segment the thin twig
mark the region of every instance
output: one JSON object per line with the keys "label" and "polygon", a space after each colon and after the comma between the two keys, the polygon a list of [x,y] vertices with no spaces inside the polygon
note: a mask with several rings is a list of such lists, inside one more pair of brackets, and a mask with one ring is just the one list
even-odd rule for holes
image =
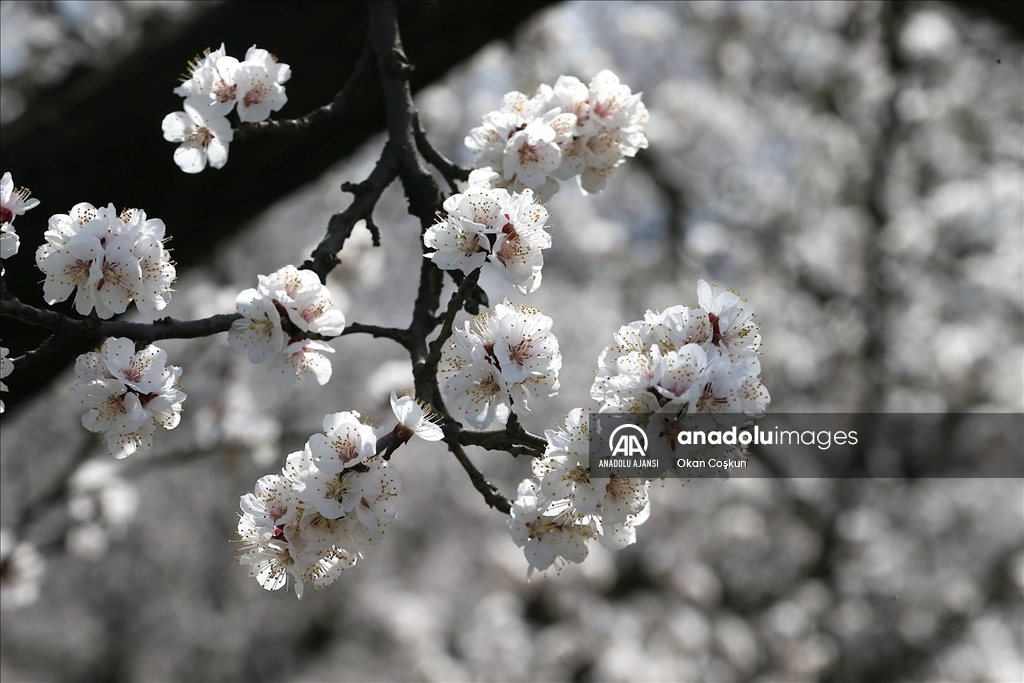
{"label": "thin twig", "polygon": [[[26,353],[23,359],[28,360],[32,354],[42,352],[45,347],[56,343],[51,340],[59,336],[64,339],[71,337],[100,339],[108,337],[126,337],[138,342],[147,343],[163,339],[186,339],[210,336],[229,330],[233,322],[242,318],[240,314],[221,314],[202,319],[182,321],[164,317],[151,323],[144,323],[115,320],[101,320],[94,318],[76,318],[56,311],[40,309],[25,304],[9,293],[0,303],[0,316],[16,319],[31,325],[53,330],[55,335],[33,352]],[[389,338],[407,348],[410,336],[408,330],[352,322],[338,336],[353,334],[368,334],[377,338]],[[333,338],[309,332],[308,338],[327,341]],[[21,359],[15,359],[20,365]]]}
{"label": "thin twig", "polygon": [[455,317],[462,308],[468,293],[476,284],[482,270],[478,268],[467,276],[456,291],[452,295],[442,320],[441,329],[438,336],[430,345],[427,360],[427,365],[436,368],[439,363],[444,345],[451,336]]}
{"label": "thin twig", "polygon": [[417,148],[426,160],[441,172],[453,193],[459,192],[456,180],[466,181],[469,177],[471,169],[460,166],[449,160],[430,143],[417,112],[414,116],[414,129]]}
{"label": "thin twig", "polygon": [[[366,179],[358,184],[346,183],[342,189],[355,195],[352,204],[342,212],[333,215],[329,221],[327,231],[322,241],[316,247],[307,261],[302,264],[301,268],[312,270],[320,276],[321,281],[325,281],[327,274],[339,264],[340,260],[337,255],[341,250],[357,222],[366,219],[369,226],[372,221],[372,213],[382,194],[398,175],[398,158],[397,147],[388,140],[374,169]],[[379,243],[379,232],[375,242]]]}
{"label": "thin twig", "polygon": [[89,338],[126,337],[141,342],[149,342],[161,339],[178,338],[183,339],[203,337],[227,331],[234,321],[241,318],[240,314],[221,314],[202,319],[183,321],[167,317],[148,323],[132,322],[120,320],[102,320],[95,318],[77,318],[57,311],[40,309],[23,303],[9,293],[0,303],[0,316],[16,319],[31,325],[52,330],[61,337],[85,337]]}
{"label": "thin twig", "polygon": [[243,122],[236,127],[234,133],[234,141],[240,141],[266,134],[290,133],[320,125],[342,116],[349,102],[369,79],[372,66],[372,51],[367,40],[363,46],[362,51],[347,82],[330,103],[326,104],[299,118],[282,120],[268,120],[260,122]]}
{"label": "thin twig", "polygon": [[354,322],[347,325],[340,336],[359,333],[368,334],[376,338],[386,338],[391,339],[404,347],[408,348],[410,337],[408,330],[402,329],[363,324]]}
{"label": "thin twig", "polygon": [[486,503],[491,507],[507,515],[511,513],[511,505],[508,499],[500,493],[496,487],[488,481],[484,475],[472,463],[459,442],[461,430],[461,426],[456,423],[448,423],[444,428],[446,441],[450,450],[467,473],[473,485],[483,496]]}
{"label": "thin twig", "polygon": [[460,444],[467,446],[476,446],[488,450],[505,451],[516,457],[523,455],[530,457],[541,457],[545,449],[527,445],[519,444],[514,441],[506,429],[490,431],[478,432],[463,431],[460,435]]}

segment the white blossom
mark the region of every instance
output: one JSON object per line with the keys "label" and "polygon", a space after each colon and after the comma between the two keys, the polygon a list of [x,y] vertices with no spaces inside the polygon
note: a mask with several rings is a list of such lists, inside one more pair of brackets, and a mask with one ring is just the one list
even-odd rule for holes
{"label": "white blossom", "polygon": [[165,140],[180,143],[173,156],[175,163],[186,173],[198,173],[205,169],[208,163],[212,168],[221,168],[226,164],[228,156],[228,147],[233,138],[233,131],[227,118],[208,109],[202,99],[187,98],[183,104],[184,112],[172,112],[163,119],[162,128]]}
{"label": "white blossom", "polygon": [[443,432],[440,426],[432,420],[437,419],[429,407],[421,404],[409,395],[399,398],[393,390],[390,397],[391,408],[399,422],[394,431],[399,438],[406,442],[415,435],[427,441],[438,441],[444,438]]}
{"label": "white blossom", "polygon": [[40,201],[31,197],[31,192],[26,188],[15,188],[12,177],[10,172],[5,172],[0,180],[0,224],[13,224],[15,218],[34,208],[39,205]]}
{"label": "white blossom", "polygon": [[145,212],[138,209],[127,209],[119,216],[112,204],[102,208],[83,203],[75,206],[69,213],[53,215],[44,236],[45,242],[36,251],[36,264],[46,276],[43,286],[44,299],[50,304],[65,300],[76,290],[75,309],[84,316],[95,310],[98,317],[107,318],[125,311],[133,299],[141,312],[150,315],[165,308],[170,299],[175,270],[163,245],[165,225],[158,219],[147,219]]}
{"label": "white blossom", "polygon": [[643,523],[649,515],[648,480],[613,476],[607,479],[591,479],[590,475],[588,411],[577,407],[565,418],[564,427],[544,432],[548,443],[543,457],[533,460],[533,470],[536,495],[542,503],[548,506],[549,513],[556,513],[567,519],[574,519],[583,524],[592,524],[601,543],[611,549],[619,549],[636,541],[635,527]]}
{"label": "white blossom", "polygon": [[444,270],[461,270],[468,273],[482,266],[490,250],[488,235],[497,233],[496,223],[500,214],[501,206],[500,194],[495,190],[475,191],[470,190],[463,194],[456,194],[446,199],[443,205],[447,217],[427,228],[424,234],[424,244],[435,252],[429,256],[437,266]]}
{"label": "white blossom", "polygon": [[306,334],[340,335],[345,329],[345,317],[333,304],[331,293],[314,272],[287,266],[269,275],[259,275],[258,288],[243,290],[236,299],[236,310],[242,317],[232,323],[228,337],[229,346],[246,351],[252,363],[272,362],[272,374],[279,387],[287,388],[308,377],[321,386],[330,379],[333,369],[325,354],[334,350],[325,343],[307,338]]}
{"label": "white blossom", "polygon": [[120,458],[150,449],[156,426],[171,430],[179,423],[182,403],[187,396],[180,389],[181,367],[166,365],[166,352],[151,345],[135,353],[134,342],[125,338],[109,338],[98,351],[80,355],[76,362],[76,382],[70,388],[78,393],[82,404],[87,410],[82,418],[83,426],[90,431],[103,434],[110,454]]}
{"label": "white blossom", "polygon": [[280,315],[272,300],[256,289],[245,289],[236,297],[236,310],[243,317],[233,322],[228,334],[228,344],[234,348],[246,351],[249,359],[252,363],[257,364],[269,361],[284,350],[286,340],[282,328]]}
{"label": "white blossom", "polygon": [[301,270],[289,265],[268,276],[259,276],[259,290],[262,295],[281,305],[291,322],[300,330],[330,336],[340,335],[345,328],[345,319],[340,310],[334,308],[330,291],[321,283],[318,274],[306,269]]}
{"label": "white blossom", "polygon": [[481,314],[466,322],[463,328],[456,328],[442,356],[438,372],[445,401],[451,410],[476,429],[485,429],[495,418],[505,424],[513,401],[529,411],[529,399],[536,395],[551,396],[558,391],[558,374],[562,361],[557,340],[551,333],[552,320],[535,309],[522,306],[513,306],[507,302],[495,306],[495,311]]}
{"label": "white blossom", "polygon": [[143,314],[151,316],[165,308],[171,299],[171,287],[176,278],[176,270],[164,245],[165,237],[165,225],[161,219],[147,219],[145,211],[139,209],[127,210],[123,216],[127,218],[126,230],[134,235],[133,255],[139,260],[141,280],[134,298],[136,305]]}
{"label": "white blossom", "polygon": [[556,141],[558,134],[548,123],[541,119],[535,119],[527,124],[523,129],[516,132],[507,140],[502,159],[502,175],[514,188],[517,183],[537,191],[543,187],[547,179],[561,164],[561,149]]}
{"label": "white blossom", "polygon": [[470,188],[463,193],[450,196],[443,204],[447,216],[427,229],[424,234],[424,244],[435,251],[429,256],[438,267],[444,270],[458,269],[468,273],[480,267],[489,260],[500,270],[506,279],[524,293],[535,291],[540,284],[543,265],[543,250],[551,247],[551,236],[545,229],[549,214],[543,206],[537,202],[532,191],[526,188],[520,195],[500,188],[485,190]]}
{"label": "white blossom", "polygon": [[294,583],[297,597],[302,598],[305,583],[321,588],[335,581],[344,569],[354,566],[365,550],[382,542],[388,525],[395,519],[397,497],[401,490],[401,480],[389,463],[375,453],[376,441],[372,427],[362,421],[358,412],[349,411],[325,416],[325,433],[312,436],[303,450],[291,453],[281,473],[263,477],[257,482],[256,492],[241,496],[238,529],[242,550],[239,560],[265,590],[278,590]]}
{"label": "white blossom", "polygon": [[589,477],[589,441],[590,437],[589,422],[589,411],[582,408],[575,408],[566,416],[563,426],[553,430],[545,430],[545,437],[548,443],[543,457],[535,459],[532,464],[533,474],[538,483],[537,494],[543,501],[550,502],[568,500],[574,512],[581,516],[593,515],[599,500],[597,485],[592,484]]}
{"label": "white blossom", "polygon": [[330,378],[332,374],[332,365],[324,353],[333,353],[335,349],[324,343],[306,339],[301,339],[288,345],[275,358],[271,371],[277,386],[283,389],[291,388],[296,382],[310,378],[319,385],[324,385]]}
{"label": "white blossom", "polygon": [[753,307],[732,291],[718,292],[717,286],[709,284],[701,279],[698,284],[698,300],[701,307],[708,312],[712,331],[711,343],[735,359],[750,356],[759,349],[761,340],[757,325],[753,320]]}
{"label": "white blossom", "polygon": [[[36,254],[37,265],[46,276],[43,286],[44,298],[49,305],[65,300],[77,289],[75,309],[84,316],[95,310],[100,318],[110,318],[114,313],[99,295],[99,284],[103,277],[103,267],[105,260],[105,242],[114,235],[110,221],[117,220],[108,215],[112,208],[95,209],[81,218],[86,222],[80,222],[69,214],[60,214],[52,216],[49,221],[49,228],[44,234],[45,243],[38,248]],[[81,210],[81,214],[93,207],[86,204],[87,209]]]}
{"label": "white blossom", "polygon": [[242,496],[240,502],[241,509],[246,514],[252,516],[258,528],[268,530],[267,536],[268,540],[272,534],[271,530],[275,527],[293,523],[297,520],[299,502],[291,482],[281,474],[270,474],[257,480],[254,492]]}
{"label": "white blossom", "polygon": [[307,441],[312,458],[312,464],[319,469],[328,473],[335,474],[364,462],[375,454],[377,440],[372,427],[362,421],[360,414],[353,410],[326,415],[323,422],[324,433],[315,434]]}
{"label": "white blossom", "polygon": [[20,245],[20,239],[14,227],[10,223],[4,222],[0,228],[0,259],[6,259],[18,253]]}
{"label": "white blossom", "polygon": [[484,115],[482,125],[471,130],[465,140],[465,145],[476,155],[478,167],[486,167],[501,168],[507,142],[517,130],[524,128],[535,115],[536,103],[524,94],[517,92],[510,92],[503,96],[498,109]]}
{"label": "white blossom", "polygon": [[237,110],[240,122],[254,122],[266,120],[271,112],[280,110],[288,100],[283,85],[290,77],[290,66],[279,63],[269,52],[254,45],[247,51],[245,60],[240,63],[234,73]]}
{"label": "white blossom", "polygon": [[543,501],[539,494],[537,483],[527,478],[519,485],[516,499],[512,506],[508,527],[515,545],[523,548],[528,564],[527,578],[531,576],[534,570],[545,570],[554,565],[558,568],[565,564],[582,562],[588,554],[587,541],[597,536],[593,522],[551,509],[550,504]]}
{"label": "white blossom", "polygon": [[615,521],[611,516],[600,516],[595,518],[599,533],[598,539],[602,545],[611,550],[619,550],[636,542],[636,527],[642,525],[650,516],[650,503],[646,502],[637,512],[627,514],[622,521]]}
{"label": "white blossom", "polygon": [[195,58],[189,65],[189,78],[173,91],[184,98],[191,98],[195,104],[204,103],[211,114],[225,116],[234,108],[236,97],[235,75],[239,67],[238,60],[227,55],[224,43],[218,50],[212,51],[208,50],[202,55]]}
{"label": "white blossom", "polygon": [[321,515],[330,519],[339,519],[349,516],[355,517],[363,527],[369,530],[382,530],[394,520],[396,512],[394,504],[401,487],[401,482],[396,473],[387,467],[387,462],[380,458],[373,457],[365,462],[336,473],[326,472],[312,465],[305,487],[298,495],[301,502],[313,508]]}
{"label": "white blossom", "polygon": [[760,378],[760,364],[756,354],[760,338],[750,305],[731,292],[718,293],[702,279],[698,286],[700,309],[674,306],[662,312],[648,311],[643,319],[622,327],[614,336],[616,343],[608,346],[601,353],[590,396],[601,403],[601,412],[745,414],[756,415],[764,411],[771,399]]}

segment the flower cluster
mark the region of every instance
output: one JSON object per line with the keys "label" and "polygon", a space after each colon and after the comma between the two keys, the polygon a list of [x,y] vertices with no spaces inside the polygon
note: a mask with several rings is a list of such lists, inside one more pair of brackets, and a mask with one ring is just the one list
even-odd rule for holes
{"label": "flower cluster", "polygon": [[543,84],[532,98],[519,92],[508,92],[502,99],[499,109],[485,114],[482,125],[471,130],[464,143],[476,156],[477,169],[470,177],[469,186],[504,187],[517,191],[531,187],[546,201],[559,189],[559,182],[577,176],[582,190],[589,193],[601,192],[614,169],[648,145],[644,129],[649,117],[639,93],[635,94],[610,71],[604,70],[597,74],[587,86],[574,77],[561,75],[553,87]]}
{"label": "flower cluster", "polygon": [[13,222],[16,216],[22,215],[39,204],[39,200],[30,198],[31,192],[25,188],[15,188],[11,174],[7,171],[0,179],[0,225],[0,259],[6,259],[16,254],[20,245],[20,241],[16,231],[13,226]]}
{"label": "flower cluster", "polygon": [[565,419],[563,427],[544,432],[548,443],[544,456],[533,461],[533,478],[524,480],[520,485],[508,524],[514,543],[523,548],[529,564],[528,576],[536,569],[542,570],[569,562],[580,563],[587,557],[587,541],[596,537],[608,549],[620,549],[636,541],[635,527],[646,521],[650,510],[648,495],[650,481],[614,476],[606,480],[591,480],[589,474],[589,414],[585,409],[575,408]]}
{"label": "flower cluster", "polygon": [[119,215],[113,205],[97,208],[87,203],[79,203],[69,213],[53,215],[44,234],[45,242],[36,250],[36,264],[46,276],[43,287],[45,301],[51,305],[65,300],[77,289],[75,308],[80,314],[87,315],[95,309],[97,316],[105,319],[124,312],[133,299],[141,313],[151,316],[166,307],[171,297],[171,286],[176,276],[175,268],[164,245],[165,225],[160,219],[148,219],[145,212],[139,209],[126,209]]}
{"label": "flower cluster", "polygon": [[345,327],[345,318],[341,311],[334,308],[330,292],[314,272],[287,266],[268,276],[260,275],[258,288],[243,290],[236,299],[236,310],[243,317],[233,323],[228,336],[230,346],[246,351],[251,362],[258,364],[271,361],[275,381],[280,388],[288,388],[309,374],[321,386],[331,378],[332,366],[324,353],[333,353],[333,349],[325,343],[307,338],[308,333],[332,337],[340,335]]}
{"label": "flower cluster", "polygon": [[763,412],[771,399],[760,378],[760,364],[757,354],[760,336],[751,305],[732,291],[718,292],[717,288],[701,280],[698,285],[699,308],[674,306],[662,311],[647,311],[644,318],[622,327],[614,335],[616,343],[605,348],[599,356],[597,374],[590,396],[601,404],[600,412],[629,413],[737,413],[757,415]]}
{"label": "flower cluster", "polygon": [[377,439],[373,428],[361,420],[359,413],[349,410],[324,417],[324,432],[312,435],[303,450],[290,454],[281,473],[264,476],[256,482],[255,492],[240,497],[242,513],[237,527],[242,546],[241,563],[251,566],[251,573],[265,590],[276,590],[287,586],[289,576],[294,583],[297,597],[302,598],[304,584],[310,583],[319,588],[332,583],[343,570],[356,564],[364,549],[381,543],[388,525],[395,519],[397,496],[401,489],[401,480],[385,459],[376,453]]}
{"label": "flower cluster", "polygon": [[[621,327],[614,335],[616,343],[602,350],[591,394],[603,413],[634,413],[641,419],[657,414],[668,426],[696,414],[741,414],[753,416],[763,413],[770,399],[761,379],[758,355],[760,337],[751,306],[732,292],[721,292],[701,279],[698,285],[699,309],[675,306],[660,312],[647,310],[644,319]],[[595,537],[607,548],[619,549],[636,541],[636,528],[650,516],[649,479],[612,476],[607,479],[591,479],[589,414],[579,407],[571,412],[560,429],[546,431],[547,447],[543,457],[533,461],[533,478],[522,481],[508,524],[513,540],[525,551],[530,573],[571,562],[581,562],[587,555],[586,541]]]}
{"label": "flower cluster", "polygon": [[528,399],[535,395],[550,396],[556,394],[559,386],[558,375],[562,362],[557,340],[551,333],[552,320],[535,309],[518,305],[514,306],[507,302],[495,306],[495,312],[485,312],[466,322],[464,328],[455,328],[437,367],[445,402],[451,411],[475,429],[484,429],[496,419],[503,424],[507,423],[513,401],[529,411]]}
{"label": "flower cluster", "polygon": [[280,110],[288,100],[283,85],[291,77],[290,67],[277,61],[276,57],[266,50],[251,46],[242,61],[226,55],[224,44],[216,51],[208,50],[189,64],[189,76],[173,91],[184,99],[183,112],[174,112],[165,117],[162,124],[164,138],[169,141],[181,143],[174,153],[174,161],[185,173],[199,173],[207,167],[222,168],[227,161],[228,147],[233,138],[233,131],[227,115],[235,109],[240,122],[256,122],[266,120],[272,112]]}
{"label": "flower cluster", "polygon": [[98,352],[81,354],[76,361],[76,383],[70,388],[78,392],[87,411],[83,416],[82,423],[90,431],[103,434],[110,454],[119,459],[151,448],[156,426],[171,430],[179,424],[185,393],[180,389],[181,367],[167,365],[166,352],[151,344],[136,353],[134,342],[126,338],[108,338]]}
{"label": "flower cluster", "polygon": [[426,247],[436,250],[429,256],[437,266],[445,271],[459,269],[467,273],[479,268],[488,260],[498,267],[506,279],[524,293],[534,292],[540,284],[543,261],[542,250],[551,247],[551,237],[545,230],[548,214],[547,210],[536,201],[532,190],[524,189],[521,194],[502,189],[483,189],[469,188],[465,193],[452,195],[442,204],[447,216],[426,230],[423,237]]}

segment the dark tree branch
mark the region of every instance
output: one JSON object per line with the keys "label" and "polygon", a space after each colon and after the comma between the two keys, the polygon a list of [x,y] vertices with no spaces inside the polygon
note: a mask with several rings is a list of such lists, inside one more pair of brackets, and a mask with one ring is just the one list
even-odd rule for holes
{"label": "dark tree branch", "polygon": [[[472,315],[476,315],[480,313],[480,308],[487,308],[490,304],[487,296],[483,289],[477,284],[471,290],[467,292],[465,300],[463,305],[465,310]],[[465,276],[463,272],[459,270],[446,271],[457,286],[461,286]]]}
{"label": "dark tree branch", "polygon": [[368,325],[354,322],[347,325],[340,336],[359,333],[368,334],[376,338],[386,338],[391,339],[402,346],[408,349],[410,336],[408,330],[396,328],[383,327],[374,325]]}
{"label": "dark tree branch", "polygon": [[522,455],[530,457],[541,457],[544,452],[543,447],[539,448],[532,445],[524,445],[515,442],[507,429],[479,432],[461,431],[460,436],[460,445],[475,446],[490,450],[507,451],[515,457]]}
{"label": "dark tree branch", "polygon": [[[409,204],[409,213],[420,219],[421,232],[431,225],[441,207],[442,195],[434,178],[427,169],[417,149],[415,137],[417,114],[408,79],[411,68],[404,51],[392,1],[369,3],[369,35],[376,57],[384,95],[389,143],[394,145],[398,163],[398,174]],[[428,259],[422,259],[420,280],[411,324],[409,349],[413,366],[416,396],[437,406],[442,406],[436,380],[436,368],[427,367],[428,348],[426,339],[436,326],[435,313],[439,305],[442,283],[442,272]]]}
{"label": "dark tree branch", "polygon": [[[377,58],[385,98],[390,143],[396,146],[399,159],[399,174],[409,205],[409,212],[420,219],[422,234],[434,221],[441,208],[443,197],[433,176],[424,165],[424,149],[444,168],[443,173],[461,172],[430,147],[422,131],[408,81],[411,69],[403,50],[392,1],[370,3],[369,33]],[[445,419],[444,430],[446,443],[488,505],[506,514],[511,510],[510,504],[470,461],[460,442],[462,426],[452,418],[445,407],[437,381],[437,369],[443,346],[450,336],[455,316],[463,307],[467,297],[477,286],[478,270],[461,280],[441,320],[442,331],[429,348],[426,339],[439,322],[435,314],[439,306],[444,273],[425,257],[421,263],[420,280],[410,329],[409,350],[413,365],[415,392],[420,399],[432,404],[435,411]],[[521,450],[513,447],[513,455]]]}
{"label": "dark tree branch", "polygon": [[431,343],[427,360],[427,366],[434,369],[435,375],[442,353],[443,347],[452,334],[454,320],[458,312],[462,310],[467,294],[471,288],[475,286],[480,276],[480,269],[478,268],[465,278],[457,290],[452,295],[441,323],[441,329],[437,338]]}
{"label": "dark tree branch", "polygon": [[398,175],[398,158],[396,146],[389,140],[385,146],[374,169],[365,180],[357,184],[345,183],[341,190],[355,194],[354,202],[343,211],[331,217],[325,237],[314,250],[309,259],[300,266],[316,273],[324,282],[328,273],[340,263],[338,256],[358,220],[366,220],[375,239],[375,245],[379,244],[379,234],[372,222],[372,213],[382,194]]}
{"label": "dark tree branch", "polygon": [[228,330],[233,322],[242,316],[238,314],[221,314],[198,320],[181,321],[170,318],[163,318],[150,323],[131,322],[119,320],[101,320],[97,318],[75,318],[53,310],[39,309],[25,304],[9,293],[0,302],[0,315],[5,318],[13,318],[34,326],[46,328],[63,337],[82,337],[92,339],[108,337],[127,337],[139,342],[151,342],[159,339],[204,337]]}
{"label": "dark tree branch", "polygon": [[[242,318],[240,314],[221,314],[202,319],[181,321],[167,317],[148,323],[132,322],[117,320],[102,320],[95,318],[76,318],[53,310],[39,309],[25,304],[9,294],[0,301],[0,316],[19,320],[31,325],[52,330],[55,334],[42,347],[20,359],[14,359],[22,370],[21,360],[31,360],[35,354],[48,352],[43,348],[57,343],[53,339],[74,337],[98,340],[109,337],[127,337],[137,342],[148,343],[164,339],[185,339],[205,337],[228,331],[234,321]],[[339,336],[354,334],[368,334],[376,338],[390,338],[404,347],[408,346],[409,334],[407,330],[363,324],[355,322],[348,324]],[[309,332],[308,338],[327,341],[333,338]]]}
{"label": "dark tree branch", "polygon": [[300,118],[280,120],[268,120],[260,122],[244,122],[239,124],[234,133],[234,141],[242,141],[265,134],[289,133],[324,124],[343,115],[350,101],[362,88],[369,79],[372,62],[372,51],[367,41],[348,80],[331,102],[316,109]]}
{"label": "dark tree branch", "polygon": [[451,189],[452,193],[458,193],[457,180],[466,181],[469,177],[471,169],[459,166],[447,158],[432,146],[428,139],[417,112],[414,117],[415,135],[417,147],[421,155],[432,165],[439,170]]}
{"label": "dark tree branch", "polygon": [[20,356],[11,359],[20,372],[25,372],[41,364],[49,362],[63,353],[73,344],[73,340],[53,333],[38,347]]}
{"label": "dark tree branch", "polygon": [[450,450],[467,473],[473,485],[483,496],[486,503],[491,507],[507,515],[511,513],[511,505],[508,499],[499,492],[473,464],[468,457],[460,443],[461,426],[457,423],[451,422],[444,426],[445,439]]}

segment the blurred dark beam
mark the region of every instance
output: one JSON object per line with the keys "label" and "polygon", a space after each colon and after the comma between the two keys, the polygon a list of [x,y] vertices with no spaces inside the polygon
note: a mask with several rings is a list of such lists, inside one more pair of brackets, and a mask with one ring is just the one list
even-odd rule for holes
{"label": "blurred dark beam", "polygon": [[[181,99],[172,92],[192,55],[225,42],[230,54],[241,55],[254,43],[266,48],[292,66],[293,77],[287,86],[289,101],[277,118],[297,117],[329,101],[343,85],[359,55],[367,26],[364,2],[297,2],[222,3],[204,12],[172,35],[162,36],[111,70],[77,73],[62,86],[40,96],[20,118],[3,128],[0,138],[0,166],[44,202],[41,207],[18,220],[23,252],[5,262],[7,287],[27,304],[42,305],[41,275],[34,266],[33,253],[40,241],[46,216],[68,210],[78,202],[141,208],[166,222],[174,258],[182,269],[201,261],[220,240],[230,236],[277,199],[311,181],[384,127],[382,100],[376,78],[348,108],[341,123],[298,135],[261,137],[231,146],[227,167],[194,175],[183,174],[171,160],[175,145],[162,139],[161,121],[167,113],[181,109]],[[553,0],[403,3],[400,19],[406,51],[415,66],[411,83],[415,91],[439,79],[490,41],[510,37],[521,23]],[[5,380],[11,392],[3,397],[9,409],[40,389],[82,349],[76,345],[30,373],[15,372]],[[41,343],[45,334],[5,318],[0,336],[13,357]]]}

